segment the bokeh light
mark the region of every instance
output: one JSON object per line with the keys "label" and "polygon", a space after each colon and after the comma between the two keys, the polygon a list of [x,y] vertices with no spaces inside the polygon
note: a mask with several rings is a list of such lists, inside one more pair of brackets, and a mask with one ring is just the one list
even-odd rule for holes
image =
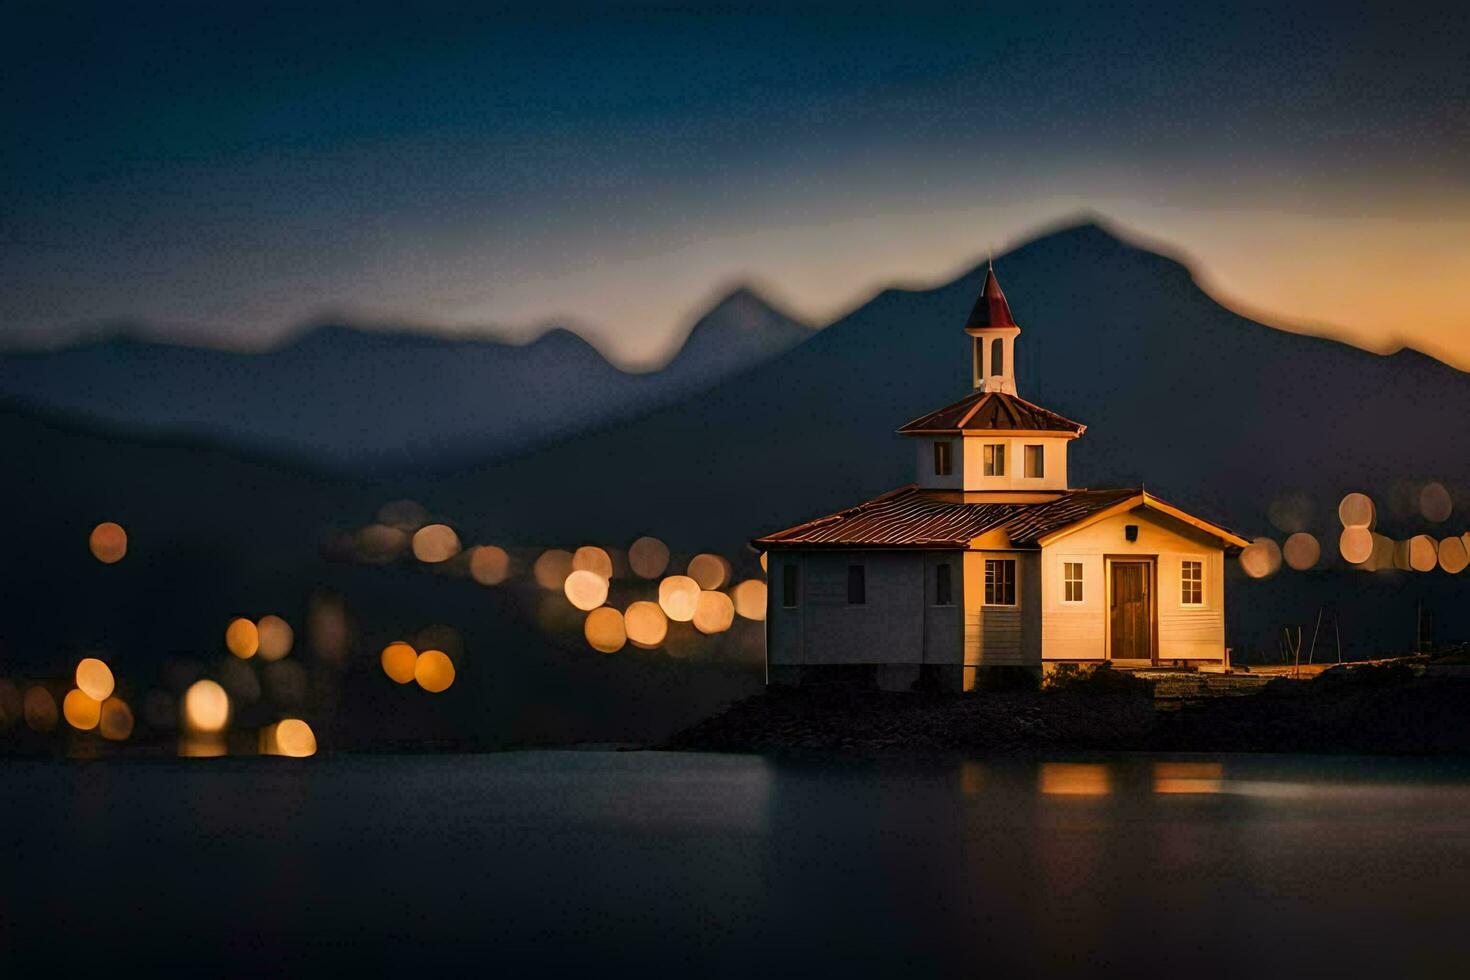
{"label": "bokeh light", "polygon": [[1449,574],[1457,574],[1464,570],[1470,562],[1470,552],[1467,552],[1463,538],[1458,536],[1454,536],[1440,540],[1438,548],[1438,557],[1439,567]]}
{"label": "bokeh light", "polygon": [[1269,577],[1279,570],[1282,560],[1281,549],[1274,540],[1268,537],[1257,537],[1240,553],[1239,560],[1241,567],[1248,576],[1259,579]]}
{"label": "bokeh light", "polygon": [[588,615],[584,624],[584,634],[589,645],[598,652],[611,653],[621,650],[628,640],[623,615],[619,610],[605,606],[595,609]]}
{"label": "bokeh light", "polygon": [[660,539],[649,536],[643,536],[634,541],[628,552],[629,564],[635,574],[644,579],[655,579],[662,575],[667,568],[670,557],[669,549]]}
{"label": "bokeh light", "polygon": [[1346,525],[1340,535],[1339,542],[1340,552],[1344,560],[1351,564],[1358,565],[1366,562],[1372,557],[1374,549],[1374,536],[1367,525]]}
{"label": "bokeh light", "polygon": [[85,658],[78,662],[75,672],[75,681],[77,688],[99,703],[109,697],[113,692],[115,685],[114,676],[107,664],[96,658]]}
{"label": "bokeh light", "polygon": [[729,563],[719,555],[704,553],[695,556],[690,562],[688,568],[688,575],[696,581],[701,589],[708,590],[719,589],[728,580],[730,573]]}
{"label": "bokeh light", "polygon": [[425,563],[440,563],[455,557],[461,550],[460,540],[456,532],[445,524],[430,524],[419,529],[412,537],[412,550],[418,560]]}
{"label": "bokeh light", "polygon": [[1339,503],[1338,514],[1343,528],[1358,527],[1365,527],[1372,530],[1376,523],[1376,509],[1371,498],[1360,492],[1353,492],[1344,496]]}
{"label": "bokeh light", "polygon": [[702,633],[715,634],[728,630],[733,623],[735,612],[731,598],[723,592],[713,591],[704,591],[699,594],[692,624]]}
{"label": "bokeh light", "polygon": [[549,549],[539,556],[533,566],[533,575],[540,588],[559,592],[563,587],[565,580],[572,570],[572,554],[562,549]]}
{"label": "bokeh light", "polygon": [[1434,570],[1439,565],[1438,548],[1436,540],[1427,534],[1419,534],[1410,539],[1408,546],[1409,567],[1413,570],[1419,572],[1428,572]]}
{"label": "bokeh light", "polygon": [[409,536],[407,532],[398,527],[380,523],[367,526],[358,531],[356,538],[356,549],[359,560],[374,564],[385,564],[396,560],[409,545]]}
{"label": "bokeh light", "polygon": [[510,557],[504,549],[493,545],[482,545],[473,549],[470,556],[470,572],[474,580],[481,585],[494,586],[501,584],[508,578],[510,570]]}
{"label": "bokeh light", "polygon": [[1438,482],[1430,482],[1421,489],[1418,502],[1420,512],[1424,518],[1433,523],[1441,523],[1449,518],[1453,510],[1453,505],[1450,493],[1444,485]]}
{"label": "bokeh light", "polygon": [[281,617],[273,615],[266,615],[257,622],[259,656],[268,661],[279,660],[290,653],[294,640],[294,632],[291,626]]}
{"label": "bokeh light", "polygon": [[44,687],[37,685],[27,689],[23,702],[23,713],[27,726],[39,733],[51,732],[58,722],[58,709],[53,695]]}
{"label": "bokeh light", "polygon": [[241,617],[232,620],[228,625],[225,634],[226,647],[232,654],[241,659],[249,659],[258,652],[260,644],[259,632],[255,624],[249,619]]}
{"label": "bokeh light", "polygon": [[628,639],[636,646],[647,649],[655,648],[663,642],[668,632],[668,619],[658,603],[641,600],[630,604],[624,614],[624,624]]}
{"label": "bokeh light", "polygon": [[439,650],[426,650],[416,659],[414,675],[416,681],[421,688],[431,693],[439,693],[445,691],[454,683],[456,672],[453,663],[445,653]]}
{"label": "bokeh light", "polygon": [[186,691],[182,706],[184,727],[195,733],[206,734],[218,733],[224,729],[229,720],[230,704],[228,695],[223,687],[213,680],[202,679],[192,684]]}
{"label": "bokeh light", "polygon": [[576,550],[573,556],[571,566],[573,571],[589,571],[605,580],[611,580],[613,573],[613,567],[611,558],[607,551],[599,547],[590,545],[584,545]]}
{"label": "bokeh light", "polygon": [[758,579],[748,579],[738,584],[734,589],[732,594],[735,611],[744,618],[757,621],[765,620],[768,596],[766,583]]}
{"label": "bokeh light", "polygon": [[106,564],[113,564],[121,560],[126,554],[128,541],[126,531],[119,525],[112,522],[104,522],[95,526],[89,537],[89,547],[94,557],[99,561]]}
{"label": "bokeh light", "polygon": [[276,754],[294,758],[304,758],[314,755],[317,750],[317,744],[313,729],[304,721],[297,718],[287,718],[275,725],[272,740]]}
{"label": "bokeh light", "polygon": [[0,678],[0,727],[6,727],[18,721],[22,715],[22,697],[20,691],[13,682],[5,678]]}
{"label": "bokeh light", "polygon": [[1321,547],[1316,537],[1307,532],[1299,531],[1289,536],[1283,546],[1283,557],[1287,565],[1296,571],[1305,571],[1315,566],[1320,559]]}
{"label": "bokeh light", "polygon": [[567,598],[576,608],[585,611],[596,609],[606,601],[608,594],[608,581],[596,572],[588,569],[579,569],[571,572],[564,582],[564,591]]}
{"label": "bokeh light", "polygon": [[1282,532],[1287,534],[1306,530],[1310,523],[1313,509],[1310,498],[1305,492],[1297,491],[1280,495],[1271,501],[1267,509],[1267,515],[1272,525]]}
{"label": "bokeh light", "polygon": [[420,504],[414,500],[403,499],[389,502],[381,506],[377,513],[377,520],[382,524],[395,526],[407,530],[419,527],[428,522],[428,511]]}
{"label": "bokeh light", "polygon": [[667,577],[660,582],[658,603],[665,615],[670,619],[677,622],[688,622],[693,619],[701,589],[697,581],[689,576],[676,575]]}
{"label": "bokeh light", "polygon": [[134,727],[134,716],[130,707],[121,699],[114,697],[103,702],[100,709],[99,728],[100,734],[105,738],[112,741],[123,741],[130,737]]}
{"label": "bokeh light", "polygon": [[65,697],[63,703],[63,715],[72,727],[84,731],[89,731],[97,726],[100,718],[101,704],[80,689],[72,689]]}
{"label": "bokeh light", "polygon": [[401,641],[396,641],[387,645],[380,654],[380,663],[385,674],[397,684],[407,684],[415,679],[415,667],[418,655],[415,649],[408,643]]}

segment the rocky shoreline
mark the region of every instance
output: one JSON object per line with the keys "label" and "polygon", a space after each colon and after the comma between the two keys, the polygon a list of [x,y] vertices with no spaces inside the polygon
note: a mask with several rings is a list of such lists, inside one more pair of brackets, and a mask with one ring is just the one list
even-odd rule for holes
{"label": "rocky shoreline", "polygon": [[1274,679],[1254,694],[1168,704],[1155,699],[1150,681],[1104,671],[1076,682],[1042,690],[1026,686],[955,695],[832,689],[805,690],[775,689],[746,699],[670,738],[663,749],[767,753],[921,754],[947,752],[996,753],[1058,751],[1271,752],[1365,754],[1470,754],[1470,678],[1427,676],[1422,667],[1398,664],[1335,667],[1310,680]]}

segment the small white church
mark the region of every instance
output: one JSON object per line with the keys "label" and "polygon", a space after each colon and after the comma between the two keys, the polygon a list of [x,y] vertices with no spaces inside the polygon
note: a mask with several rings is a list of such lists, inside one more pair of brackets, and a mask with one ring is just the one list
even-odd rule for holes
{"label": "small white church", "polygon": [[970,339],[973,391],[961,400],[908,423],[897,431],[915,442],[916,482],[833,514],[755,539],[754,545],[768,552],[767,677],[769,684],[790,685],[837,677],[868,679],[886,689],[972,690],[982,669],[1004,666],[1042,670],[1060,664],[1218,668],[1226,667],[1224,559],[1249,544],[1237,534],[1166,503],[1142,489],[1073,489],[1068,481],[1067,450],[1087,427],[1018,397],[1015,379],[1015,347],[1020,331],[991,267],[965,329]]}

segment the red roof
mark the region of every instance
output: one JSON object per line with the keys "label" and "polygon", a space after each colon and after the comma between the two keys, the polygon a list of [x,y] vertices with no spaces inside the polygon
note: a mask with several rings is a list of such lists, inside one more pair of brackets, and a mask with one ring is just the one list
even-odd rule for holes
{"label": "red roof", "polygon": [[997,391],[975,391],[959,401],[906,424],[899,429],[899,433],[945,432],[985,430],[1066,432],[1081,436],[1086,426],[1011,394]]}
{"label": "red roof", "polygon": [[966,329],[980,329],[992,327],[1016,327],[1006,298],[998,283],[992,267],[988,267],[986,277],[981,293],[976,302],[965,325]]}
{"label": "red roof", "polygon": [[954,491],[921,490],[915,485],[909,485],[843,511],[756,539],[753,543],[757,548],[836,547],[874,547],[965,548],[974,537],[1003,527],[1014,545],[1034,544],[1040,537],[1142,493],[1139,489],[1081,490],[1066,491],[1054,500],[1036,503],[964,503]]}

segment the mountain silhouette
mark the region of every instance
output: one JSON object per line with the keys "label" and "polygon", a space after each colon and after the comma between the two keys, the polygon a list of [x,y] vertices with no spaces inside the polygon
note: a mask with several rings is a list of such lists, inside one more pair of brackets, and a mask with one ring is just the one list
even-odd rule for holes
{"label": "mountain silhouette", "polygon": [[750,287],[739,287],[721,299],[693,325],[685,343],[669,363],[654,372],[628,373],[613,365],[579,335],[558,327],[523,345],[401,331],[365,330],[337,324],[318,325],[276,349],[255,353],[196,348],[115,336],[51,352],[0,355],[0,400],[138,433],[205,439],[255,453],[294,457],[345,470],[381,471],[503,455],[671,402],[782,352],[806,338],[812,330],[774,308]]}
{"label": "mountain silhouette", "polygon": [[[5,443],[21,466],[0,487],[11,555],[8,594],[18,609],[47,602],[72,582],[70,560],[47,551],[55,536],[80,542],[99,519],[135,524],[156,555],[208,552],[198,573],[172,579],[188,606],[206,607],[198,590],[219,588],[222,575],[241,588],[292,582],[297,591],[321,575],[317,546],[332,530],[362,524],[384,501],[413,497],[473,540],[528,546],[624,545],[638,534],[658,534],[677,551],[720,550],[754,575],[749,538],[862,500],[912,480],[913,449],[894,429],[965,394],[969,385],[968,341],[962,328],[983,279],[983,265],[935,289],[889,289],[790,350],[663,405],[507,458],[351,479],[178,440],[136,440],[14,411],[0,413]],[[1399,538],[1423,531],[1441,537],[1470,529],[1462,491],[1470,481],[1470,376],[1412,350],[1385,356],[1264,326],[1219,305],[1198,287],[1187,267],[1088,222],[1057,229],[994,260],[1021,333],[1016,351],[1020,395],[1089,426],[1068,453],[1073,486],[1137,486],[1251,536],[1305,529],[1319,536],[1325,558],[1317,570],[1253,582],[1234,571],[1227,629],[1238,654],[1274,650],[1282,624],[1311,624],[1323,604],[1337,603],[1350,655],[1403,650],[1413,642],[1415,603],[1433,604],[1442,630],[1470,627],[1460,580],[1447,574],[1360,573],[1336,559],[1337,502],[1346,491],[1365,490],[1379,502],[1382,530]],[[1416,489],[1431,478],[1447,485],[1460,509],[1437,525],[1417,514]],[[362,351],[382,343],[409,376],[412,346],[443,347],[435,338],[359,337]],[[582,397],[579,379],[554,373],[532,393],[549,405]],[[421,379],[402,410],[457,398],[455,384]],[[297,341],[303,347],[335,357],[345,344],[321,333]],[[1293,500],[1294,525],[1272,527],[1273,503]],[[581,340],[553,334],[540,341],[548,349],[577,350]],[[706,343],[697,327],[682,356],[695,357]],[[364,569],[348,579],[365,588],[382,572]],[[56,623],[72,623],[69,608],[56,610]]]}

